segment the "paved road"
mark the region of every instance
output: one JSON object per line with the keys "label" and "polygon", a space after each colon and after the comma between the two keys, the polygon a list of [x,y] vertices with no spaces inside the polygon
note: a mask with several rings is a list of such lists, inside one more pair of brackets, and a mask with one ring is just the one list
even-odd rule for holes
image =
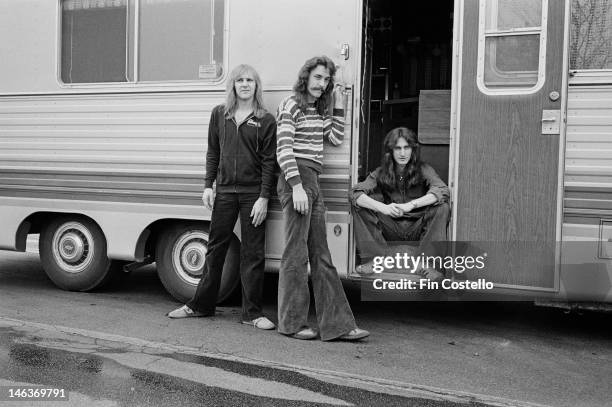
{"label": "paved road", "polygon": [[105,340],[79,335],[58,332],[41,326],[17,324],[13,321],[0,321],[0,357],[0,385],[16,389],[42,384],[45,388],[62,389],[68,394],[69,405],[108,406],[356,406],[421,406],[425,407],[486,406],[485,404],[456,402],[418,397],[405,397],[343,384],[337,384],[297,371],[241,362],[236,360],[169,351],[163,347]]}
{"label": "paved road", "polygon": [[[239,307],[235,304],[221,307],[215,318],[175,321],[165,318],[164,314],[178,305],[162,288],[152,266],[135,272],[120,286],[94,293],[70,293],[56,289],[43,274],[36,254],[0,252],[0,314],[3,325],[0,359],[0,380],[25,381],[32,373],[23,376],[2,374],[11,346],[24,346],[24,352],[49,351],[53,361],[41,377],[57,377],[57,383],[74,383],[74,391],[88,397],[116,400],[109,395],[116,377],[134,381],[133,371],[148,371],[140,380],[153,386],[188,392],[198,399],[212,388],[220,392],[213,397],[235,397],[216,382],[196,379],[223,373],[231,383],[244,382],[247,388],[273,389],[277,395],[300,393],[294,403],[347,403],[364,405],[439,405],[441,398],[451,403],[477,401],[492,405],[525,405],[529,403],[560,406],[612,406],[609,385],[612,374],[612,348],[608,329],[612,318],[605,314],[569,314],[519,303],[358,303],[355,291],[350,296],[359,325],[374,332],[367,342],[356,344],[351,343],[292,340],[272,332],[264,332],[239,324]],[[78,360],[83,346],[95,358],[104,368],[113,379],[89,382],[87,374],[76,374],[74,382],[63,376],[61,360]],[[123,346],[140,348],[131,357],[111,355],[108,350],[91,348],[86,339],[108,344],[111,349]],[[83,341],[86,345],[54,347],[48,333],[53,332]],[[266,287],[266,313],[275,316],[275,283],[272,277]],[[145,349],[153,348],[165,362],[160,372],[149,368],[157,366]],[[203,374],[188,373],[184,363],[196,369],[219,368]],[[238,391],[258,403],[265,400],[261,394]],[[15,365],[13,372],[28,371],[26,367]],[[272,381],[261,387],[255,379]],[[168,400],[152,392],[157,400]]]}

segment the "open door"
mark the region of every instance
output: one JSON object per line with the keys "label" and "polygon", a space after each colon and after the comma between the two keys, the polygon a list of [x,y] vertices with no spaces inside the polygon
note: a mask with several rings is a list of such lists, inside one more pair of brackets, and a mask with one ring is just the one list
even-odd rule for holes
{"label": "open door", "polygon": [[454,240],[466,242],[486,253],[486,269],[466,273],[469,279],[482,278],[507,288],[525,288],[548,291],[558,289],[556,282],[559,184],[559,153],[561,145],[563,106],[564,45],[566,0],[464,0],[461,11],[461,69],[458,88],[458,133],[455,159]]}

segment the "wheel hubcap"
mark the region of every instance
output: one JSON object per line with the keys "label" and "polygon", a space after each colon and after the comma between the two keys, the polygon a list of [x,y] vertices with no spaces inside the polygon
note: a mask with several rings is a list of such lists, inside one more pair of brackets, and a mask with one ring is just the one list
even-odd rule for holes
{"label": "wheel hubcap", "polygon": [[78,222],[69,222],[60,226],[53,235],[52,248],[54,259],[63,270],[72,273],[79,273],[86,269],[92,262],[94,251],[93,239],[89,230],[82,224]]}
{"label": "wheel hubcap", "polygon": [[208,234],[200,231],[189,231],[180,236],[173,248],[172,256],[174,267],[179,277],[190,284],[197,285],[202,275],[207,251]]}
{"label": "wheel hubcap", "polygon": [[73,262],[78,260],[84,254],[86,242],[82,238],[80,235],[75,232],[69,232],[62,236],[59,242],[59,253],[62,258],[63,259],[68,262]]}
{"label": "wheel hubcap", "polygon": [[206,252],[206,248],[199,242],[194,242],[189,243],[185,248],[182,255],[181,263],[186,270],[191,273],[194,274],[198,272],[198,270],[202,269],[204,264],[204,260]]}

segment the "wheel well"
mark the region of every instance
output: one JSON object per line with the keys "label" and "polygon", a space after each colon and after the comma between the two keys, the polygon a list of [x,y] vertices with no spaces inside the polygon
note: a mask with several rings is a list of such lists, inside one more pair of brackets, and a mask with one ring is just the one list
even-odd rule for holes
{"label": "wheel well", "polygon": [[147,226],[141,233],[137,241],[136,248],[135,257],[137,261],[142,261],[148,255],[155,259],[155,250],[156,244],[163,231],[173,226],[180,224],[198,225],[208,229],[210,222],[208,221],[194,220],[190,220],[174,218],[169,218],[167,219],[160,219]]}
{"label": "wheel well", "polygon": [[71,216],[85,218],[96,224],[102,231],[102,233],[106,239],[104,232],[98,223],[90,217],[80,213],[64,212],[48,212],[42,211],[33,213],[26,217],[20,224],[16,233],[16,249],[19,251],[25,251],[27,240],[27,235],[40,233],[44,226],[51,221],[60,217]]}

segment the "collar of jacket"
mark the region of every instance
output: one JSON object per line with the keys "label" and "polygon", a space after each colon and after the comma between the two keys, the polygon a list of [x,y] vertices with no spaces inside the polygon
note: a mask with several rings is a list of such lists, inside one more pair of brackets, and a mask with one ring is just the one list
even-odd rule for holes
{"label": "collar of jacket", "polygon": [[[249,120],[253,119],[259,122],[261,120],[255,116],[254,112],[251,112],[244,120],[243,122],[247,122]],[[222,116],[224,116],[225,120],[234,120],[235,122],[235,116],[230,116],[230,115],[226,113]]]}

